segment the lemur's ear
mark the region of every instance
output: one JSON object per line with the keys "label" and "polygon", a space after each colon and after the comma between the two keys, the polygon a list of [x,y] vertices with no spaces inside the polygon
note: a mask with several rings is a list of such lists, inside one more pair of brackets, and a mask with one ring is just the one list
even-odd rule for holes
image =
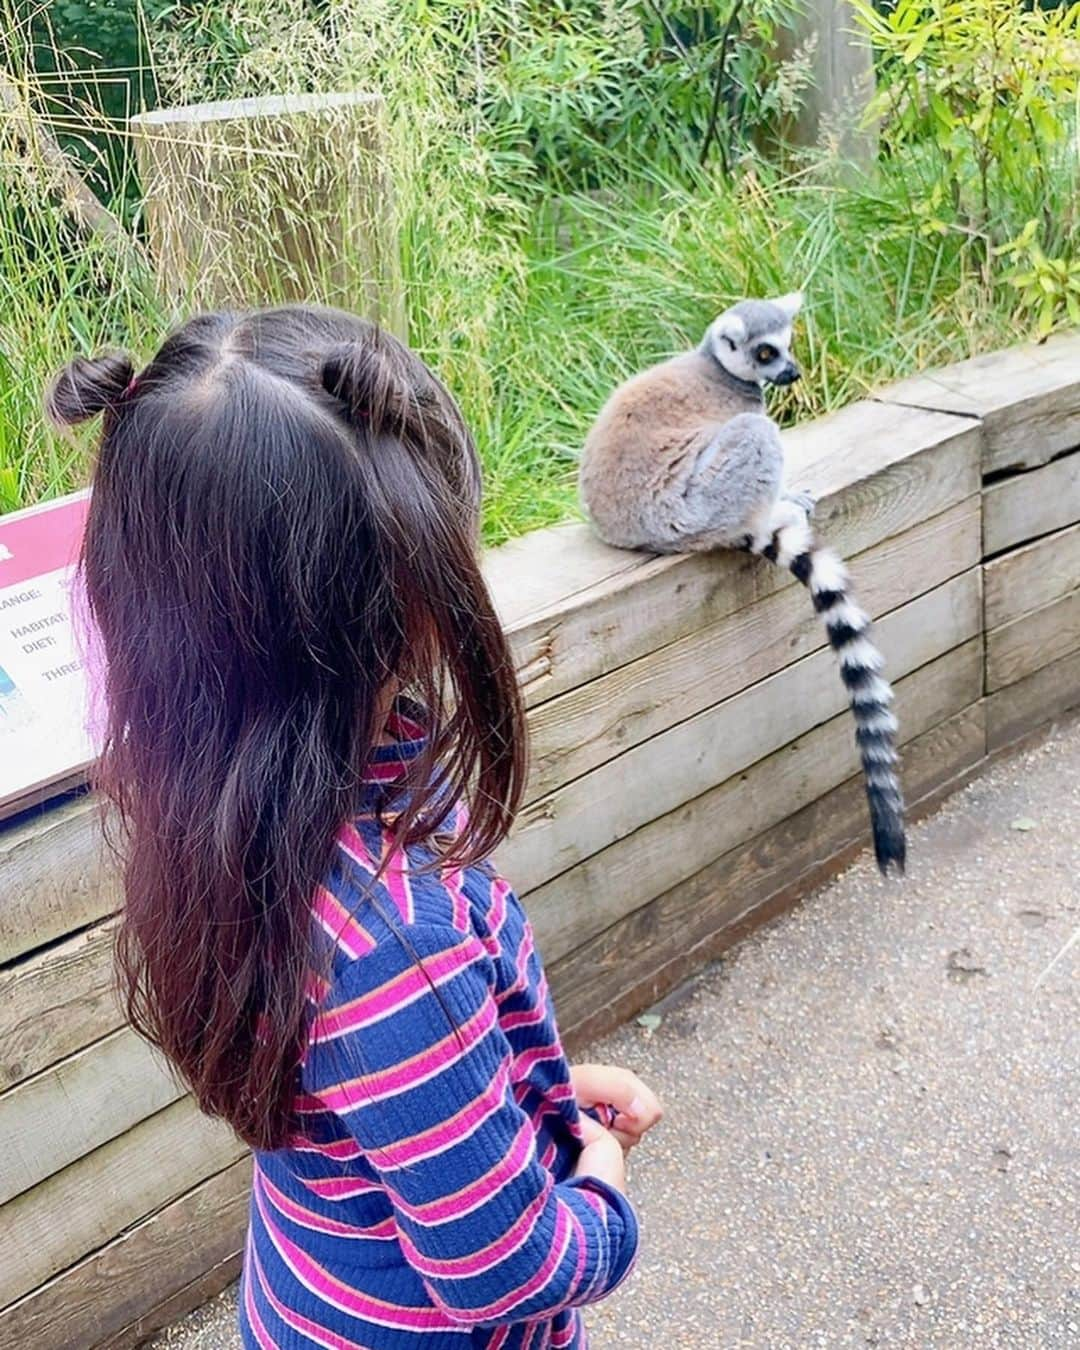
{"label": "lemur's ear", "polygon": [[803,297],[803,292],[793,292],[777,298],[774,302],[790,319],[794,319],[802,307]]}
{"label": "lemur's ear", "polygon": [[713,323],[711,331],[716,339],[724,339],[733,348],[745,341],[747,334],[746,324],[741,317],[732,311],[727,311],[719,316]]}

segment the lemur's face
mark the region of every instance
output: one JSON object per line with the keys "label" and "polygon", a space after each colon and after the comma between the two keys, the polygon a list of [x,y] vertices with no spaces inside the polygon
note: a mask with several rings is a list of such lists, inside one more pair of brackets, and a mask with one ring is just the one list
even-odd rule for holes
{"label": "lemur's face", "polygon": [[735,305],[717,318],[706,333],[705,347],[723,368],[739,379],[757,384],[789,385],[800,378],[800,369],[790,354],[793,321],[801,305],[801,294],[795,293],[775,300],[764,301],[748,300]]}

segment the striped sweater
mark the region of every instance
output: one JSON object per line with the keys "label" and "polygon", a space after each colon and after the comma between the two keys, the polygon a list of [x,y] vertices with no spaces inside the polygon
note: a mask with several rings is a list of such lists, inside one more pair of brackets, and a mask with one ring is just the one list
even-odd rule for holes
{"label": "striped sweater", "polygon": [[566,1350],[587,1345],[578,1307],[605,1297],[629,1272],[637,1247],[637,1223],[627,1199],[597,1179],[571,1176],[581,1147],[578,1112],[529,924],[509,887],[487,867],[422,872],[431,855],[421,847],[396,855],[376,886],[371,883],[388,842],[376,814],[423,746],[421,727],[401,711],[391,724],[398,743],[379,748],[369,771],[363,813],[339,835],[334,865],[313,905],[317,938],[327,949],[329,978],[312,978],[313,1015],[298,1086],[298,1135],[285,1150],[257,1153],[240,1303],[241,1332],[245,1347],[422,1350]]}

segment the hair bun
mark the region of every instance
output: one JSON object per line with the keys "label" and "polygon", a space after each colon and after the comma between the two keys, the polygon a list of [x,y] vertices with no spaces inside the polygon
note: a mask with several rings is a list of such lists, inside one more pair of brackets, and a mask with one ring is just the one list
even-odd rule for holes
{"label": "hair bun", "polygon": [[399,383],[392,361],[377,340],[366,343],[346,343],[332,349],[324,359],[320,373],[320,379],[325,392],[346,405],[350,419],[366,423],[375,430],[380,430],[400,412],[402,401]]}
{"label": "hair bun", "polygon": [[58,427],[71,426],[85,421],[118,404],[134,377],[134,366],[130,357],[123,353],[104,353],[92,358],[76,357],[55,376],[46,394],[45,407],[50,420]]}
{"label": "hair bun", "polygon": [[340,404],[353,428],[373,438],[389,436],[437,467],[458,498],[474,510],[480,501],[480,471],[473,440],[451,395],[434,374],[396,338],[372,325],[366,339],[333,347],[324,355],[318,374],[323,390]]}

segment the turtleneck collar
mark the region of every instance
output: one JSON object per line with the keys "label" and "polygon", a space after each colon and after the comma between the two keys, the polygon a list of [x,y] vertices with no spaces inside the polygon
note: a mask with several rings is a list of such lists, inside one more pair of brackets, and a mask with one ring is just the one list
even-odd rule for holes
{"label": "turtleneck collar", "polygon": [[423,709],[406,698],[400,696],[395,702],[386,726],[387,741],[374,747],[363,775],[363,783],[384,786],[403,780],[412,765],[425,750],[428,734]]}

